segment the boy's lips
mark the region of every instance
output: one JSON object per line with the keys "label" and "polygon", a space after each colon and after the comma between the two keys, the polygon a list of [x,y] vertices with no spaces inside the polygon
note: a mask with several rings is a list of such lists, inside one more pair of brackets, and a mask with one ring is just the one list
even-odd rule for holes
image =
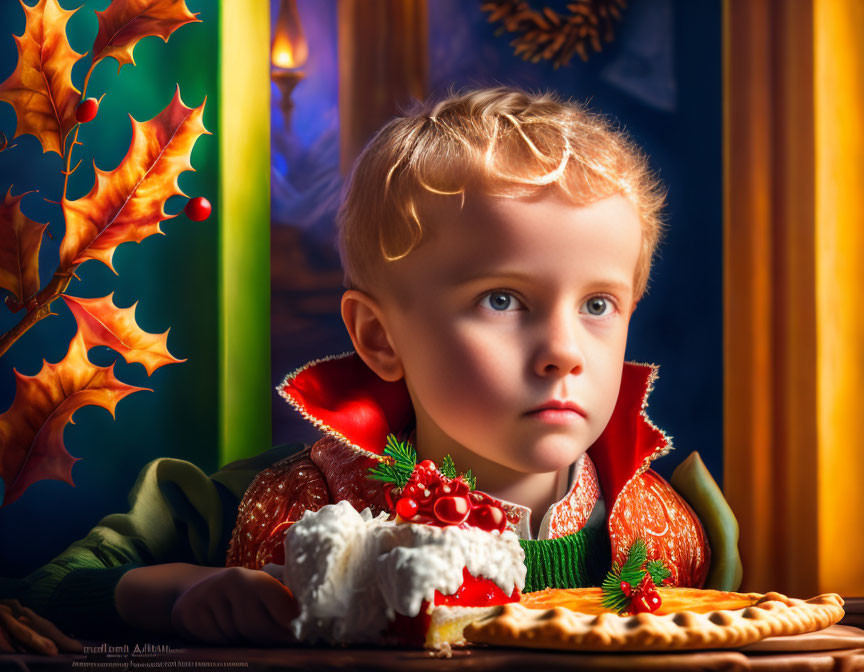
{"label": "boy's lips", "polygon": [[527,416],[548,422],[557,423],[565,423],[580,419],[584,419],[587,415],[584,409],[575,402],[567,400],[557,400],[553,399],[548,401],[533,409],[527,412]]}

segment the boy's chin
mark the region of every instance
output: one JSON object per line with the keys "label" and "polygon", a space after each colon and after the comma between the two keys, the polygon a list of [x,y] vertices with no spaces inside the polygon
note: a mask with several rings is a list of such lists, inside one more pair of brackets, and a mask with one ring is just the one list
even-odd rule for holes
{"label": "boy's chin", "polygon": [[577,460],[587,450],[588,446],[584,446],[570,438],[560,437],[546,437],[524,451],[520,451],[519,458],[519,466],[511,467],[524,473],[547,473],[557,471],[569,466]]}

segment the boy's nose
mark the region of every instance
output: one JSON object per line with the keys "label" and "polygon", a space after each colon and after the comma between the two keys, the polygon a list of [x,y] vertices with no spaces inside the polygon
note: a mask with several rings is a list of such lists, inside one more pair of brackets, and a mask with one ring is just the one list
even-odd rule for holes
{"label": "boy's nose", "polygon": [[559,376],[580,372],[584,366],[584,356],[578,341],[578,325],[573,324],[571,320],[558,318],[549,321],[541,327],[542,331],[542,337],[536,354],[534,366],[535,373],[540,376]]}

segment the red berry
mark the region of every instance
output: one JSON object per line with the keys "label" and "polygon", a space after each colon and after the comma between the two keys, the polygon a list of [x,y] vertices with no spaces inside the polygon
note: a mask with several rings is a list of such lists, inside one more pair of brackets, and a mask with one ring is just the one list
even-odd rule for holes
{"label": "red berry", "polygon": [[80,102],[75,111],[76,120],[80,123],[87,123],[93,120],[97,116],[99,105],[99,101],[95,98],[90,97]]}
{"label": "red berry", "polygon": [[468,484],[464,482],[461,478],[457,478],[451,482],[451,487],[454,494],[461,495],[467,495],[470,491]]}
{"label": "red berry", "polygon": [[410,520],[417,514],[419,507],[417,502],[413,499],[409,497],[403,497],[396,503],[396,512],[403,520]]}
{"label": "red berry", "polygon": [[5,299],[6,304],[12,312],[18,312],[23,306],[23,304],[18,302],[15,298],[8,294]]}
{"label": "red berry", "polygon": [[427,472],[432,473],[438,469],[435,464],[432,460],[424,460],[418,465],[422,471],[426,471]]}
{"label": "red berry", "polygon": [[631,602],[629,611],[634,614],[650,612],[650,609],[646,603],[644,597],[635,597]]}
{"label": "red berry", "polygon": [[646,573],[644,577],[635,590],[632,590],[632,599],[629,609],[630,613],[650,613],[656,611],[660,606],[662,601],[649,574]]}
{"label": "red berry", "polygon": [[657,610],[661,603],[660,597],[656,595],[642,595],[635,598],[631,603],[630,612],[635,614],[642,613],[651,613]]}
{"label": "red berry", "polygon": [[506,528],[506,520],[503,511],[498,507],[486,504],[483,504],[475,507],[471,513],[470,524],[487,531],[497,530],[502,531]]}
{"label": "red berry", "polygon": [[466,498],[457,496],[446,496],[437,500],[434,505],[433,510],[436,517],[443,523],[453,525],[458,525],[465,521],[469,516],[471,509],[469,502]]}
{"label": "red berry", "polygon": [[620,581],[620,588],[622,592],[623,592],[625,596],[630,597],[632,593],[632,589],[630,584],[626,581]]}
{"label": "red berry", "polygon": [[211,213],[212,208],[210,202],[205,198],[199,196],[188,201],[184,209],[185,212],[188,218],[194,221],[202,221],[208,218]]}

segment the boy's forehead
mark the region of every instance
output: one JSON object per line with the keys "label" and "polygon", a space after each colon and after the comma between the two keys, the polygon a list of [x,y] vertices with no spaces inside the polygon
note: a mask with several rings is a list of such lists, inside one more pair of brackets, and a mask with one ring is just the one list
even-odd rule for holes
{"label": "boy's forehead", "polygon": [[421,251],[423,247],[437,248],[450,258],[459,253],[461,247],[470,247],[472,252],[483,254],[486,250],[492,255],[503,250],[512,250],[512,244],[553,243],[558,239],[579,235],[585,244],[601,243],[623,225],[632,234],[628,238],[641,238],[642,233],[638,215],[632,203],[620,194],[598,198],[586,203],[574,203],[549,190],[527,197],[513,197],[482,193],[465,195],[464,200],[458,196],[436,197],[421,212],[421,221],[425,220],[423,239],[417,249]]}
{"label": "boy's forehead", "polygon": [[[598,271],[606,275],[618,273],[622,280],[631,282],[641,241],[641,227],[637,213],[628,199],[619,195],[601,198],[583,205],[578,205],[547,191],[529,198],[500,196],[481,193],[466,193],[464,200],[459,196],[438,196],[426,200],[420,213],[424,225],[422,242],[413,251],[393,265],[392,281],[398,283],[405,280],[404,273],[452,282],[472,279],[487,270],[509,269],[553,273],[556,268],[570,267],[564,255],[572,253],[575,246],[596,251],[594,258],[581,259],[581,265],[596,266]],[[550,263],[544,269],[537,269],[537,262],[547,258]]]}
{"label": "boy's forehead", "polygon": [[447,195],[429,195],[419,200],[418,207],[421,221],[428,221],[430,228],[424,227],[424,238],[429,233],[433,234],[448,222],[468,224],[476,228],[485,226],[493,228],[525,221],[534,221],[546,217],[591,218],[601,213],[606,216],[626,217],[639,217],[630,200],[620,194],[601,195],[589,198],[584,201],[574,202],[556,190],[548,189],[529,195],[520,196],[478,191],[467,191],[463,194]]}

